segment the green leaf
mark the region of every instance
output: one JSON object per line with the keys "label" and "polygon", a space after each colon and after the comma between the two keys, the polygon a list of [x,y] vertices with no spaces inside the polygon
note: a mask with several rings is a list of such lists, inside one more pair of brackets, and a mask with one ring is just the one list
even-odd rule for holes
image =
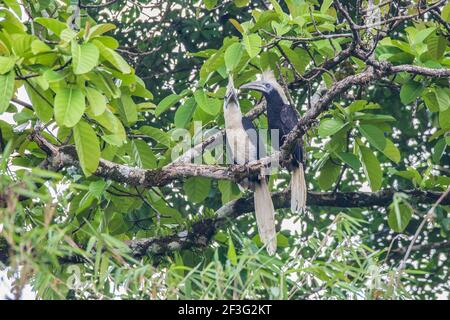
{"label": "green leaf", "polygon": [[446,139],[439,139],[436,143],[433,150],[432,159],[435,164],[439,164],[440,161],[444,153],[447,146],[445,140]]}
{"label": "green leaf", "polygon": [[177,103],[181,98],[179,95],[175,94],[172,94],[166,97],[162,100],[160,102],[156,108],[155,111],[155,115],[158,116],[165,112],[166,111],[171,107]]}
{"label": "green leaf", "polygon": [[359,128],[360,131],[363,135],[369,142],[370,144],[379,150],[382,151],[385,149],[386,145],[386,139],[385,139],[383,131],[381,130],[377,127],[373,125],[366,124],[362,124]]}
{"label": "green leaf", "polygon": [[378,104],[374,103],[368,103],[368,101],[364,100],[354,100],[346,109],[347,111],[351,113],[355,113],[360,111],[365,110],[379,109],[380,107]]}
{"label": "green leaf", "polygon": [[400,93],[400,98],[402,103],[406,105],[416,100],[417,97],[422,93],[423,89],[422,84],[418,82],[411,80],[410,80],[402,86]]}
{"label": "green leaf", "polygon": [[353,154],[351,153],[341,152],[336,154],[340,159],[342,161],[352,168],[353,170],[358,171],[360,170],[361,164],[358,158]]}
{"label": "green leaf", "polygon": [[73,132],[74,136],[75,145],[81,167],[85,175],[88,176],[96,171],[99,163],[100,155],[100,149],[98,139],[95,132],[90,125],[84,121],[80,121],[74,128]]}
{"label": "green leaf", "polygon": [[399,163],[401,159],[401,155],[399,150],[395,145],[390,139],[385,139],[386,144],[384,149],[382,150],[383,154],[391,160],[396,163]]}
{"label": "green leaf", "polygon": [[[37,86],[33,86],[33,88],[27,83],[25,83],[25,87],[28,97],[29,97],[34,110],[39,119],[43,122],[46,123],[52,119],[54,110],[51,105],[53,101],[53,97],[49,90],[43,91]],[[29,80],[32,85],[34,84],[33,79]]]}
{"label": "green leaf", "polygon": [[450,129],[450,108],[447,109],[439,112],[439,123],[441,128],[444,129]]}
{"label": "green leaf", "polygon": [[238,198],[240,194],[240,190],[236,183],[235,183],[231,181],[223,180],[219,180],[218,183],[218,187],[221,193],[221,196],[222,204],[225,204],[229,202],[234,199]]}
{"label": "green leaf", "polygon": [[257,34],[252,34],[248,35],[244,34],[243,36],[243,40],[244,46],[250,58],[251,59],[257,56],[259,53],[261,49],[261,41],[262,43],[260,36]]}
{"label": "green leaf", "polygon": [[432,35],[428,37],[427,42],[428,52],[429,54],[434,60],[439,61],[445,52],[447,41],[443,36],[438,35],[434,32]]}
{"label": "green leaf", "polygon": [[209,98],[203,90],[198,90],[194,93],[194,97],[196,102],[201,109],[207,113],[214,116],[218,114],[220,112],[221,108],[221,104],[220,100],[216,99]]}
{"label": "green leaf", "polygon": [[39,17],[33,20],[46,28],[51,31],[58,36],[60,36],[63,30],[67,29],[68,25],[58,20],[51,18],[49,18]]}
{"label": "green leaf", "polygon": [[320,174],[318,180],[319,185],[322,190],[329,190],[338,178],[341,168],[340,166],[335,164],[330,157],[325,163],[320,170]]}
{"label": "green leaf", "polygon": [[0,114],[1,114],[6,111],[9,106],[10,102],[13,96],[14,92],[15,72],[11,71],[6,74],[0,76]]}
{"label": "green leaf", "polygon": [[434,88],[427,88],[422,94],[422,98],[427,108],[432,112],[438,112],[439,110],[439,104],[437,100],[436,92]]}
{"label": "green leaf", "polygon": [[187,125],[191,120],[196,108],[195,99],[191,97],[191,98],[177,108],[174,119],[174,123],[177,128],[185,128]]}
{"label": "green leaf", "polygon": [[203,0],[203,4],[204,3],[206,8],[209,10],[213,9],[216,5],[218,1],[219,0]]}
{"label": "green leaf", "polygon": [[441,17],[445,20],[443,21],[450,22],[450,2],[448,2],[443,9],[441,13]]}
{"label": "green leaf", "polygon": [[170,147],[171,138],[169,134],[166,132],[160,129],[154,127],[148,126],[141,126],[138,131],[145,135],[146,135],[151,138],[156,142],[161,144],[167,147]]}
{"label": "green leaf", "polygon": [[183,186],[184,191],[187,196],[189,200],[195,203],[200,203],[204,201],[208,195],[210,190],[211,180],[207,178],[201,177],[191,177],[186,180]]}
{"label": "green leaf", "polygon": [[378,160],[372,151],[368,148],[364,146],[360,145],[359,148],[360,150],[361,160],[366,177],[371,187],[372,191],[376,191],[380,189],[382,184],[382,172],[380,164]]}
{"label": "green leaf", "polygon": [[228,239],[229,239],[228,248],[227,256],[230,261],[233,265],[237,265],[238,261],[237,262],[237,257],[235,249],[231,236],[229,236]]}
{"label": "green leaf", "polygon": [[106,106],[107,102],[106,98],[102,93],[95,89],[91,87],[85,87],[86,95],[90,108],[95,116],[99,116],[100,115],[106,110]]}
{"label": "green leaf", "polygon": [[428,28],[421,30],[415,34],[413,44],[420,44],[424,42],[435,30],[437,28],[433,27],[432,28]]}
{"label": "green leaf", "polygon": [[310,61],[310,57],[307,52],[303,49],[300,48],[292,49],[287,45],[284,44],[280,44],[282,50],[294,67],[296,71],[300,74],[304,73],[306,68]]}
{"label": "green leaf", "polygon": [[437,87],[435,88],[436,100],[439,106],[439,110],[442,111],[443,111],[447,110],[450,106],[450,90],[449,88],[441,87]]}
{"label": "green leaf", "polygon": [[133,125],[137,120],[138,116],[137,111],[137,107],[130,95],[125,95],[123,94],[117,104],[119,111],[119,112],[125,123],[129,126]]}
{"label": "green leaf", "polygon": [[104,23],[106,24],[98,24],[90,28],[89,34],[87,38],[87,40],[89,40],[95,37],[97,37],[107,32],[115,29],[117,27],[113,24],[109,23]]}
{"label": "green leaf", "polygon": [[337,118],[335,119],[325,119],[321,121],[318,131],[319,134],[322,138],[335,134],[347,125],[347,123],[345,123],[341,120]]}
{"label": "green leaf", "polygon": [[230,72],[232,71],[238,66],[243,54],[243,48],[241,44],[239,43],[234,43],[228,47],[225,52],[224,58],[227,71]]}
{"label": "green leaf", "polygon": [[141,140],[136,140],[136,139],[132,141],[132,153],[136,164],[141,168],[147,169],[156,168],[157,166],[157,160],[155,156],[149,146],[145,141]]}
{"label": "green leaf", "polygon": [[235,0],[233,1],[236,6],[236,7],[241,8],[247,6],[249,4],[250,0]]}
{"label": "green leaf", "polygon": [[409,223],[411,219],[413,212],[412,208],[408,205],[402,202],[400,203],[392,203],[389,207],[388,220],[388,224],[390,228],[396,232],[403,232]]}
{"label": "green leaf", "polygon": [[111,49],[107,47],[101,42],[97,40],[93,40],[93,42],[97,47],[100,51],[100,53],[101,57],[113,65],[116,69],[125,74],[130,74],[132,71],[131,67],[128,64],[118,53]]}
{"label": "green leaf", "polygon": [[0,56],[0,75],[4,75],[4,74],[9,72],[14,66],[17,59],[13,56],[9,57]]}
{"label": "green leaf", "polygon": [[90,43],[79,45],[76,41],[72,41],[71,45],[73,64],[73,69],[74,73],[78,75],[86,73],[92,70],[96,66],[98,65],[99,59],[99,50],[94,44]]}
{"label": "green leaf", "polygon": [[78,123],[82,116],[85,110],[85,97],[81,90],[74,86],[67,88],[59,88],[56,93],[54,105],[55,120],[59,126],[73,127]]}

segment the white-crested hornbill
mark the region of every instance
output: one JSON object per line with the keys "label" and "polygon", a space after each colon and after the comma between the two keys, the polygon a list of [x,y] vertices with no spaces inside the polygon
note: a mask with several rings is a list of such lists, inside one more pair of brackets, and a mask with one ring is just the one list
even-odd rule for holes
{"label": "white-crested hornbill", "polygon": [[[236,89],[234,88],[233,81],[230,74],[229,82],[224,100],[224,115],[227,146],[227,150],[233,163],[243,165],[249,162],[260,159],[259,154],[265,154],[258,149],[265,147],[259,140],[257,132],[255,127],[250,119],[242,115],[239,103]],[[267,251],[271,256],[275,253],[277,246],[275,223],[275,212],[266,178],[263,174],[257,177],[250,178],[242,184],[247,186],[254,191],[254,201],[255,213],[258,230],[261,240],[266,246]]]}
{"label": "white-crested hornbill", "polygon": [[[290,105],[282,86],[276,80],[273,71],[269,70],[263,72],[261,80],[252,82],[241,86],[241,89],[252,89],[262,92],[267,102],[267,110],[268,126],[270,130],[276,129],[280,130],[279,135],[279,145],[281,146],[284,142],[288,133],[295,127],[299,120],[297,113],[294,108]],[[299,140],[295,146],[293,154],[293,160],[287,168],[292,172],[291,181],[291,210],[295,212],[304,211],[306,207],[307,190],[304,173],[304,162],[303,155],[302,144]]]}

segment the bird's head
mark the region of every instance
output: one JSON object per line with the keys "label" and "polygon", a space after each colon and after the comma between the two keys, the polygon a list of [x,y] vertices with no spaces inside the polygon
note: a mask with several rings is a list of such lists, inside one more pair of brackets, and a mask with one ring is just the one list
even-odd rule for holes
{"label": "bird's head", "polygon": [[241,86],[240,89],[255,90],[261,92],[266,98],[271,97],[279,97],[285,104],[288,101],[283,89],[279,83],[276,80],[274,73],[270,70],[265,70],[262,75],[261,80],[254,81]]}
{"label": "bird's head", "polygon": [[224,101],[225,107],[230,104],[237,104],[238,102],[238,97],[236,87],[235,89],[234,84],[232,76],[230,74]]}

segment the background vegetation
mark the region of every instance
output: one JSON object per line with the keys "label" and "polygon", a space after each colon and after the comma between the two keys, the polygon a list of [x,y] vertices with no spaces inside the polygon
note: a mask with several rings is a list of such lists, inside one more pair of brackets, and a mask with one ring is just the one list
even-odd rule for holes
{"label": "background vegetation", "polygon": [[[0,266],[13,280],[12,298],[20,298],[24,287],[30,284],[38,297],[47,299],[96,298],[181,299],[306,299],[429,299],[449,297],[449,189],[450,71],[450,4],[445,1],[398,1],[236,0],[170,1],[148,0],[2,0],[0,4]],[[276,256],[268,257],[258,238],[250,193],[242,193],[236,184],[253,170],[216,165],[211,139],[201,145],[205,149],[202,166],[173,161],[171,154],[178,144],[170,137],[178,129],[194,130],[194,121],[202,121],[204,130],[223,128],[222,103],[229,72],[233,74],[237,86],[252,80],[264,69],[273,69],[303,118],[287,142],[303,137],[307,156],[308,212],[303,215],[292,214],[289,209],[289,175],[283,170],[270,178],[277,213],[279,246]],[[241,106],[261,129],[268,127],[259,94],[241,94]]]}

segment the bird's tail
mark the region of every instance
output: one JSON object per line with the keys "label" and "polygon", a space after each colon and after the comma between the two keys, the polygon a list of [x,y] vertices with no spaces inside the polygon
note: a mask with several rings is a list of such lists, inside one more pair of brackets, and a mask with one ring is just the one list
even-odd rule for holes
{"label": "bird's tail", "polygon": [[255,210],[256,219],[259,233],[261,240],[266,247],[267,251],[269,255],[273,255],[276,251],[277,247],[277,242],[275,224],[275,212],[269,189],[266,181],[263,177],[260,181],[255,184],[254,200]]}
{"label": "bird's tail", "polygon": [[294,212],[303,212],[306,208],[307,190],[303,165],[300,163],[298,168],[294,169],[291,179],[291,210]]}

